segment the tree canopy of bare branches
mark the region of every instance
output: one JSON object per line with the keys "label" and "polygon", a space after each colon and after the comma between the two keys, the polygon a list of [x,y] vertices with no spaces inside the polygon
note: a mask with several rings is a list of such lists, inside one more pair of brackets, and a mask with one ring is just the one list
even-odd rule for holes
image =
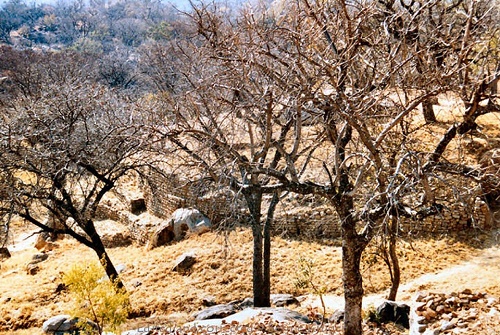
{"label": "tree canopy of bare branches", "polygon": [[[272,221],[275,203],[283,192],[321,195],[330,202],[339,217],[343,240],[343,276],[346,305],[345,334],[361,334],[361,304],[363,291],[360,261],[363,250],[377,232],[386,231],[397,234],[397,216],[412,214],[410,208],[434,203],[428,176],[441,167],[439,163],[453,138],[474,128],[474,118],[493,109],[479,107],[488,97],[486,86],[498,76],[497,59],[488,41],[495,33],[495,13],[486,2],[446,1],[429,2],[363,1],[319,1],[299,0],[291,2],[275,2],[272,8],[245,8],[237,17],[227,17],[215,6],[194,7],[190,17],[198,32],[191,39],[170,45],[183,64],[179,80],[186,86],[181,95],[170,92],[164,95],[174,120],[169,129],[171,142],[185,153],[196,166],[217,181],[245,195],[251,214],[254,233],[254,295],[269,292],[268,263],[264,263],[270,247],[265,237]],[[439,93],[455,92],[466,105],[463,121],[453,125],[437,144],[433,153],[422,152],[415,135],[420,130],[413,120],[420,105],[434,104]],[[405,195],[421,191],[421,202],[405,203]],[[272,201],[263,207],[264,194],[272,194]],[[260,217],[263,208],[268,208],[266,221]],[[266,298],[261,295],[255,303],[266,304]]]}
{"label": "tree canopy of bare branches", "polygon": [[[5,101],[1,110],[0,143],[0,160],[1,186],[0,213],[7,219],[17,216],[47,232],[70,235],[81,243],[93,249],[105,265],[109,278],[118,276],[104,248],[93,221],[100,202],[107,193],[113,189],[119,179],[150,162],[147,156],[152,141],[142,124],[140,109],[122,99],[112,91],[90,80],[83,64],[71,61],[71,71],[66,71],[63,64],[52,61],[47,64],[32,63],[31,73],[25,75],[23,84],[37,78],[39,85],[29,89],[21,83],[22,89],[13,91],[18,93]],[[49,225],[45,219],[47,215],[54,218],[58,225]],[[65,59],[60,55],[56,55],[56,59]]]}

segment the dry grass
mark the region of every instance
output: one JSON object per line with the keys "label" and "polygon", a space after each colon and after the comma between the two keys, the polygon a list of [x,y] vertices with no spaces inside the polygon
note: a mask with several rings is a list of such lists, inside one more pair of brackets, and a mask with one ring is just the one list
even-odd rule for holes
{"label": "dry grass", "polygon": [[[165,323],[181,323],[189,319],[189,315],[202,307],[202,298],[207,295],[215,296],[218,304],[252,296],[252,244],[251,231],[241,228],[224,235],[211,232],[200,235],[194,235],[180,242],[148,251],[143,247],[134,246],[110,249],[110,255],[115,265],[124,264],[126,268],[122,275],[125,283],[131,293],[131,299],[134,314],[138,316],[153,317]],[[13,257],[1,263],[0,286],[0,334],[27,334],[21,330],[12,332],[16,329],[40,327],[42,322],[53,315],[66,312],[72,304],[65,292],[56,293],[56,286],[61,283],[60,274],[78,262],[93,262],[97,259],[94,252],[68,239],[59,242],[60,247],[48,253],[50,258],[40,264],[41,272],[33,276],[27,275],[24,268],[36,251],[32,248],[14,253]],[[274,237],[272,243],[272,292],[300,295],[310,293],[296,288],[294,284],[299,256],[315,261],[315,281],[325,287],[329,294],[341,294],[341,251],[337,240],[312,241],[288,239]],[[404,283],[422,274],[437,271],[443,268],[460,262],[477,253],[476,247],[484,242],[480,235],[474,246],[449,237],[438,239],[425,239],[399,243]],[[386,268],[381,260],[373,257],[374,244],[364,258],[365,286],[367,293],[386,291],[390,283]],[[182,275],[171,271],[175,258],[188,251],[194,251],[199,258],[189,274]],[[146,319],[131,320],[130,326],[139,324]],[[28,334],[36,334],[35,329]],[[133,286],[140,282],[141,286]]]}

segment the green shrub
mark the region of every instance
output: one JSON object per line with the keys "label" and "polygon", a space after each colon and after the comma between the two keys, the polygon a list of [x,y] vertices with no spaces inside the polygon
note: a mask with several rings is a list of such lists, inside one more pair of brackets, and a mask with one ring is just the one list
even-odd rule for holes
{"label": "green shrub", "polygon": [[97,331],[100,335],[105,331],[118,332],[121,324],[126,321],[129,309],[129,294],[123,289],[119,289],[116,282],[111,281],[106,277],[102,266],[98,263],[92,263],[88,264],[76,264],[67,272],[63,276],[63,280],[75,302],[75,308],[69,312],[71,315],[80,319],[79,327],[87,334],[91,334],[97,332],[85,320],[91,320],[97,324]]}

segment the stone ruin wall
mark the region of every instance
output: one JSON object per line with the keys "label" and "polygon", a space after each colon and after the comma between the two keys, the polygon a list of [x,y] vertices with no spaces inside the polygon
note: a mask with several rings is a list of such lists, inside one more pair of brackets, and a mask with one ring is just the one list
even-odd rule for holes
{"label": "stone ruin wall", "polygon": [[[402,217],[400,223],[400,228],[403,233],[408,233],[413,235],[424,234],[445,234],[453,232],[459,232],[472,231],[476,229],[487,231],[500,227],[500,223],[494,221],[487,204],[477,197],[473,204],[466,204],[448,203],[444,201],[439,202],[444,206],[443,210],[439,213],[428,216],[422,219],[413,219]],[[306,211],[299,213],[286,213],[278,215],[278,208],[274,228],[276,234],[296,236],[297,235],[315,237],[333,238],[340,237],[341,233],[338,218],[333,209],[327,206],[311,207]]]}
{"label": "stone ruin wall", "polygon": [[195,182],[191,182],[180,180],[178,176],[174,174],[168,174],[164,175],[157,172],[151,171],[148,177],[148,181],[142,185],[147,210],[152,214],[160,218],[168,219],[176,209],[184,207],[192,207],[197,209],[208,217],[217,226],[225,223],[232,218],[238,218],[241,213],[241,201],[234,200],[234,194],[226,190],[213,191],[209,187],[206,182],[201,181]]}
{"label": "stone ruin wall", "polygon": [[[230,197],[217,195],[208,197],[206,191],[200,191],[200,186],[181,182],[176,175],[163,175],[152,173],[148,185],[144,185],[144,194],[147,208],[150,213],[166,220],[178,207],[195,207],[206,215],[217,225],[226,220],[236,224],[244,224],[247,215],[242,200],[236,201]],[[401,219],[400,227],[402,231],[413,235],[424,234],[446,234],[452,232],[472,231],[476,229],[487,231],[496,228],[500,228],[499,223],[493,220],[487,204],[478,197],[470,204],[450,203],[445,200],[438,201],[443,207],[442,211],[419,220],[406,218]],[[328,238],[335,238],[340,237],[340,227],[336,214],[332,208],[327,205],[320,205],[310,202],[306,205],[300,204],[301,211],[293,210],[293,203],[284,207],[281,202],[276,210],[275,220],[273,229],[275,234],[285,236],[298,236]]]}
{"label": "stone ruin wall", "polygon": [[421,233],[444,234],[452,232],[458,232],[469,231],[476,229],[487,231],[497,228],[487,204],[478,197],[472,204],[450,203],[442,202],[444,206],[443,210],[439,213],[426,217],[420,220],[414,220],[403,218],[401,226],[404,231],[410,233]]}

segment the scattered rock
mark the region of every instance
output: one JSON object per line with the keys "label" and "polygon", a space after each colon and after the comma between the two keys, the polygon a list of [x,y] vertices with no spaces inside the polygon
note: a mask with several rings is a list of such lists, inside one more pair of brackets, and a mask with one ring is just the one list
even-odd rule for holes
{"label": "scattered rock", "polygon": [[0,250],[0,260],[5,259],[7,259],[11,257],[11,255],[7,247],[1,247]]}
{"label": "scattered rock", "polygon": [[26,267],[26,271],[28,275],[34,275],[38,273],[40,269],[38,265],[36,264],[29,263]]}
{"label": "scattered rock", "polygon": [[195,313],[193,316],[196,320],[220,319],[224,318],[237,312],[237,308],[231,304],[219,304],[221,305],[216,305]]}
{"label": "scattered rock", "polygon": [[216,301],[216,297],[212,295],[206,295],[202,297],[201,302],[202,300],[202,305],[208,307],[214,306],[217,304]]}
{"label": "scattered rock", "polygon": [[48,259],[48,254],[47,254],[43,252],[42,253],[38,253],[33,255],[32,258],[32,262],[31,260],[30,264],[34,264],[39,263]]}
{"label": "scattered rock", "polygon": [[282,307],[293,304],[299,304],[299,302],[295,297],[290,294],[271,294],[270,296],[271,304],[277,307]]}
{"label": "scattered rock", "polygon": [[144,327],[133,330],[126,331],[121,334],[124,335],[153,335],[159,333],[156,331],[159,331],[163,328],[159,326],[147,326],[149,327]]}
{"label": "scattered rock", "polygon": [[380,321],[383,323],[393,322],[402,326],[407,329],[409,329],[409,320],[410,306],[403,304],[399,304],[393,301],[384,301],[377,309],[377,313],[380,317]]}
{"label": "scattered rock", "polygon": [[181,273],[188,272],[192,266],[196,263],[196,257],[194,253],[188,252],[190,253],[185,253],[178,257],[175,261],[175,263],[172,269],[172,271],[179,272]]}
{"label": "scattered rock", "polygon": [[[55,334],[60,335],[64,334],[79,333],[80,330],[78,326],[79,318],[72,318],[68,315],[59,315],[51,318],[43,323],[42,328],[43,331],[48,334]],[[87,320],[87,324],[91,326],[92,328],[97,329],[97,325],[93,322]]]}
{"label": "scattered rock", "polygon": [[32,260],[27,264],[25,268],[28,275],[34,275],[39,272],[40,268],[37,264],[42,262],[48,259],[48,255],[46,253],[42,252],[43,253],[37,253],[32,256]]}
{"label": "scattered rock", "polygon": [[132,281],[131,285],[135,288],[136,288],[142,285],[142,282],[136,279],[137,280]]}
{"label": "scattered rock", "polygon": [[41,233],[43,234],[39,234],[35,242],[34,247],[38,250],[43,252],[46,251],[51,251],[55,249],[59,246],[58,244],[52,241],[48,233]]}
{"label": "scattered rock", "polygon": [[434,293],[416,294],[414,307],[411,312],[410,335],[429,334],[438,334],[442,332],[457,334],[474,333],[474,328],[479,316],[479,308],[481,305],[483,310],[488,307],[487,298],[485,293],[474,293],[470,289],[466,289],[460,292],[453,292],[448,294],[442,293]]}
{"label": "scattered rock", "polygon": [[277,308],[248,308],[239,312],[223,318],[215,318],[202,320],[197,318],[195,321],[185,324],[184,327],[191,327],[218,326],[224,324],[233,324],[231,323],[244,324],[252,321],[267,320],[271,320],[281,322],[289,321],[307,324],[311,323],[311,320],[302,314],[298,313],[298,312],[281,307]]}

